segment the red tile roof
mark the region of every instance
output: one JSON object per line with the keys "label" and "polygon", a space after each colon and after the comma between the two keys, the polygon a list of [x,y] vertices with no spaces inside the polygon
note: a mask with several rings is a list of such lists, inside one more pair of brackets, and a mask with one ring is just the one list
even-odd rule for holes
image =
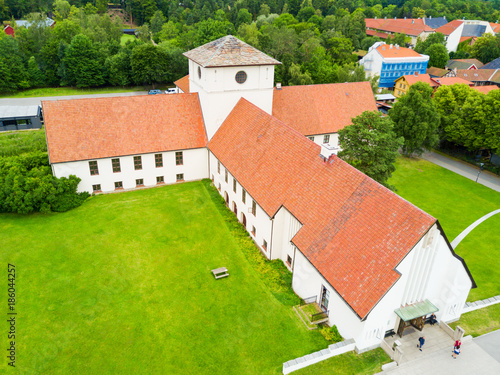
{"label": "red tile roof", "polygon": [[[417,82],[423,82],[427,83],[432,87],[438,87],[438,84],[433,80],[431,78],[429,74],[419,74],[417,75],[407,75],[403,76],[406,81],[409,85],[413,85]],[[395,80],[398,82],[400,78]]]}
{"label": "red tile roof", "polygon": [[377,47],[377,51],[385,58],[393,58],[416,57],[422,57],[425,55],[422,55],[411,49],[402,47],[397,47],[393,44],[391,49],[390,45],[384,44]]}
{"label": "red tile roof", "polygon": [[273,93],[273,116],[304,135],[335,133],[346,126],[351,124],[351,119],[359,115],[366,110],[371,111],[376,110],[375,99],[369,82],[357,82],[353,83],[346,83],[283,87],[279,90],[275,89]]}
{"label": "red tile roof", "polygon": [[443,34],[447,36],[448,36],[459,27],[463,24],[463,21],[461,20],[454,20],[442,26],[435,30],[435,31]]}
{"label": "red tile roof", "polygon": [[365,23],[367,28],[375,29],[380,31],[394,33],[402,33],[411,36],[417,36],[424,32],[435,32],[430,26],[425,25],[423,19],[365,19]]}
{"label": "red tile roof", "polygon": [[443,69],[435,67],[428,67],[426,71],[426,73],[432,76],[437,76],[441,77],[445,75],[449,72],[447,69]]}
{"label": "red tile roof", "polygon": [[490,25],[495,33],[499,33],[500,31],[500,24],[490,22]]}
{"label": "red tile roof", "polygon": [[486,94],[491,91],[494,90],[498,90],[499,88],[498,86],[494,85],[486,85],[484,86],[473,86],[473,88],[482,93]]}
{"label": "red tile roof", "polygon": [[366,33],[369,36],[375,36],[380,38],[385,39],[390,35],[386,33],[373,30],[368,30],[367,28]]}
{"label": "red tile roof", "polygon": [[359,316],[363,319],[399,278],[395,268],[436,221],[432,217],[379,184],[335,156],[326,162],[319,156],[320,147],[284,124],[244,99],[241,99],[209,143],[208,147],[213,153],[267,213],[272,218],[283,204],[303,225],[292,241]]}
{"label": "red tile roof", "polygon": [[46,101],[42,102],[50,162],[55,163],[166,151],[206,147],[207,139],[198,94],[177,94],[175,95],[150,95],[88,99]]}
{"label": "red tile roof", "polygon": [[433,78],[433,80],[437,82],[440,86],[444,86],[458,84],[466,84],[470,86],[474,86],[473,82],[464,79],[459,77],[442,77],[440,78]]}
{"label": "red tile roof", "polygon": [[458,69],[456,72],[456,76],[472,82],[484,82],[491,81],[491,79],[497,70],[493,69],[480,69],[474,70],[462,69]]}
{"label": "red tile roof", "polygon": [[189,93],[189,75],[187,75],[174,82],[175,85],[185,93]]}

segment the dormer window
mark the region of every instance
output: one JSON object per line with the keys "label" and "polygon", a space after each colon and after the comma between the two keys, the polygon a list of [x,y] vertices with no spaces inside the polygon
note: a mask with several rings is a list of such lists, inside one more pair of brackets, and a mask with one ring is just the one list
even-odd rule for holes
{"label": "dormer window", "polygon": [[202,68],[198,67],[198,76],[200,80],[201,78],[201,69]]}
{"label": "dormer window", "polygon": [[247,76],[246,72],[242,71],[240,71],[236,73],[235,79],[237,83],[242,84],[246,81],[247,77]]}

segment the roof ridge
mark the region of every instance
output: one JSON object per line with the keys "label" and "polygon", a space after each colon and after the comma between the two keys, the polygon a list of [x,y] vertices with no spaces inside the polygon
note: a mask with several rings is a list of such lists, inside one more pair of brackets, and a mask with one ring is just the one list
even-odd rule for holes
{"label": "roof ridge", "polygon": [[[224,38],[223,42],[222,42],[212,55],[203,66],[204,67],[206,67],[212,59],[220,50],[224,45],[226,43],[229,36],[233,36],[230,34],[221,38],[221,39]],[[237,39],[236,37],[235,39]]]}

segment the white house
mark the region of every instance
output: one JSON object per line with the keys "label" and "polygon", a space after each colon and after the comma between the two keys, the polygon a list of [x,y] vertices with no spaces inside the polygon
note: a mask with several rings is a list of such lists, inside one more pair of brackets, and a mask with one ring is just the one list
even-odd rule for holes
{"label": "white house", "polygon": [[[333,136],[355,116],[366,110],[376,110],[369,83],[356,83],[273,89],[274,67],[278,62],[230,35],[184,54],[189,58],[189,84],[175,83],[187,93],[180,94],[43,102],[49,155],[54,174],[58,177],[74,174],[81,178],[80,191],[106,191],[209,178],[267,258],[282,260],[293,273],[292,287],[301,298],[313,297],[345,338],[353,338],[359,351],[380,345],[386,331],[407,325],[405,310],[418,304],[437,312],[438,319],[449,320],[459,318],[470,288],[475,285],[463,260],[454,254],[437,220],[333,155],[325,158],[316,137]],[[419,323],[424,314],[415,318]],[[304,136],[314,137],[314,142]]]}

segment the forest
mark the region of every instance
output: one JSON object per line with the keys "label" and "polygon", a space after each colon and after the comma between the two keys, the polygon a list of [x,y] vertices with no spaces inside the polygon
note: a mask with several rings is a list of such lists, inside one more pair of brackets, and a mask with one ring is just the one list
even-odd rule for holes
{"label": "forest", "polygon": [[[70,86],[81,88],[106,86],[151,85],[158,83],[170,83],[187,74],[187,63],[181,53],[231,33],[282,62],[276,72],[276,82],[288,85],[361,81],[366,80],[363,68],[358,66],[355,51],[368,49],[379,38],[367,37],[364,19],[368,17],[399,17],[446,16],[449,21],[456,18],[481,19],[496,21],[499,17],[500,1],[420,0],[405,1],[335,0],[247,0],[193,1],[151,0],[95,1],[73,0],[0,0],[0,19],[15,26],[15,39],[0,32],[0,92],[9,93],[28,88]],[[122,42],[123,28],[135,28],[137,38],[126,43]],[[448,57],[441,49],[425,47],[422,52],[435,51],[440,66]],[[14,19],[29,20],[30,27],[17,27]],[[122,17],[110,17],[111,9],[122,9]],[[57,21],[53,27],[47,27],[45,23],[47,15]],[[500,37],[492,40],[500,55]],[[462,51],[462,57],[474,56],[466,51]],[[398,35],[403,43],[406,36]]]}

